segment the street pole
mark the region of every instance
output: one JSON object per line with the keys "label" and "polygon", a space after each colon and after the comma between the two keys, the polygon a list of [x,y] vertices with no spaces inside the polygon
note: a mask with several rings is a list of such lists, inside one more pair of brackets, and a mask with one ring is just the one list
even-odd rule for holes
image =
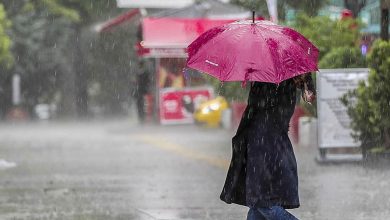
{"label": "street pole", "polygon": [[277,4],[277,0],[268,0],[266,1],[270,17],[270,20],[275,23],[278,23],[278,15]]}
{"label": "street pole", "polygon": [[12,100],[13,106],[16,106],[20,105],[21,101],[21,88],[20,83],[21,85],[21,79],[19,74],[14,74],[12,78]]}

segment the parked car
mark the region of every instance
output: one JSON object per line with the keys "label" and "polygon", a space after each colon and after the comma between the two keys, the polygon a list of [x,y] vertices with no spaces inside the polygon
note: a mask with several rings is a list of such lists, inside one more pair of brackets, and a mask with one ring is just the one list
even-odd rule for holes
{"label": "parked car", "polygon": [[213,127],[217,127],[221,125],[222,121],[222,112],[227,109],[228,109],[229,106],[227,101],[224,97],[220,96],[219,96],[214,99],[212,99],[208,101],[206,101],[199,105],[199,107],[195,110],[194,115],[195,122],[199,123],[200,124],[205,124],[208,126]]}

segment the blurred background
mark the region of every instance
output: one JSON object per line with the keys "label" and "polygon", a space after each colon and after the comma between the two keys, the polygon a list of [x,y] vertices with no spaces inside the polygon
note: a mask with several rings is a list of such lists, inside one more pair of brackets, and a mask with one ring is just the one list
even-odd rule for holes
{"label": "blurred background", "polygon": [[301,201],[302,207],[292,212],[301,219],[390,219],[390,174],[388,170],[390,159],[390,45],[388,41],[390,0],[136,0],[0,0],[0,219],[225,219],[245,219],[247,208],[219,202],[219,195],[231,157],[231,141],[245,107],[249,88],[238,83],[223,83],[200,72],[185,68],[187,54],[186,47],[198,36],[213,27],[243,19],[250,19],[254,10],[258,20],[268,20],[294,28],[314,43],[320,50],[320,74],[313,73],[318,89],[318,102],[309,105],[299,98],[290,126],[290,134],[299,164]]}

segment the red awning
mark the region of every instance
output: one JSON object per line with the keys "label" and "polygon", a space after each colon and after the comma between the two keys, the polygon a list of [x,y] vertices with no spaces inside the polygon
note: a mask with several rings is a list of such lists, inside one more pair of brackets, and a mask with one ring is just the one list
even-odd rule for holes
{"label": "red awning", "polygon": [[134,9],[127,11],[127,12],[116,17],[107,21],[101,25],[102,26],[98,28],[98,32],[104,32],[109,30],[112,28],[125,22],[132,19],[134,16],[140,13],[140,10],[138,9]]}
{"label": "red awning", "polygon": [[142,31],[143,41],[139,43],[138,49],[139,55],[149,57],[186,57],[186,53],[185,48],[201,34],[211,28],[235,21],[233,20],[196,19],[176,18],[144,18],[142,21]]}

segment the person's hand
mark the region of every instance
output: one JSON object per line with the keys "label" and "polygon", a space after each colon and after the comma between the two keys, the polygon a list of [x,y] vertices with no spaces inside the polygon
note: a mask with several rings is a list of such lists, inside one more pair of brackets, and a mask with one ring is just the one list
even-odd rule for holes
{"label": "person's hand", "polygon": [[310,104],[315,101],[316,97],[314,93],[311,91],[306,89],[303,91],[303,95],[304,101],[305,101]]}

